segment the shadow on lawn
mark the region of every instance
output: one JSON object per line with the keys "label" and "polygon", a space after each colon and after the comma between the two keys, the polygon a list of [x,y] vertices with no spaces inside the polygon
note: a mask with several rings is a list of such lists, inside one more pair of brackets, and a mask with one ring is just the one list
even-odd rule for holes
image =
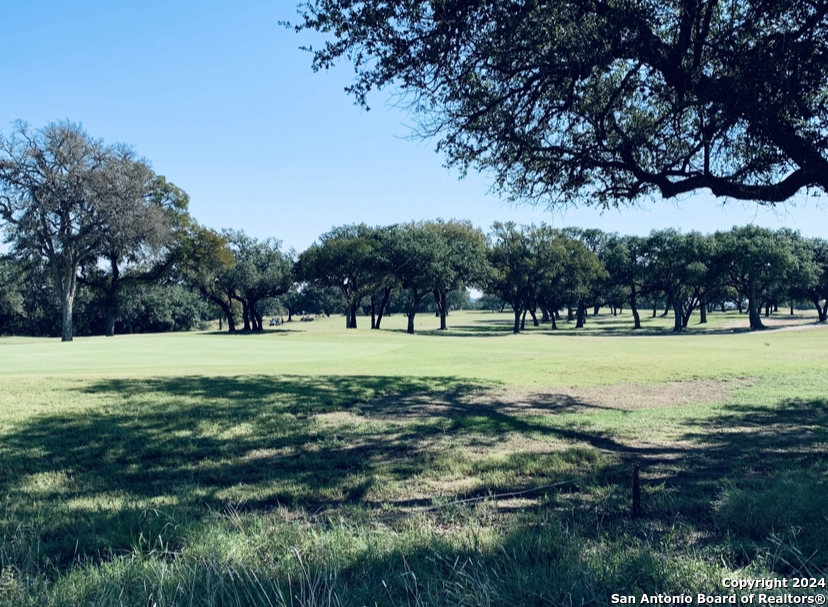
{"label": "shadow on lawn", "polygon": [[[684,444],[627,441],[589,426],[589,415],[602,407],[567,395],[537,395],[527,411],[512,399],[456,377],[431,378],[364,376],[259,376],[237,377],[188,377],[100,380],[82,389],[87,393],[108,397],[107,404],[86,413],[36,417],[3,437],[0,494],[10,499],[5,517],[21,521],[41,519],[43,553],[59,564],[109,551],[130,551],[135,543],[167,534],[166,542],[176,544],[177,523],[156,513],[171,510],[193,522],[230,507],[266,511],[281,506],[312,512],[345,505],[380,507],[365,498],[376,483],[406,482],[432,470],[435,451],[451,458],[451,440],[464,441],[478,449],[493,449],[512,435],[562,443],[574,451],[572,469],[586,472],[596,461],[583,455],[585,446],[624,464],[641,463],[646,473],[683,492],[682,506],[692,518],[706,519],[723,479],[747,473],[768,474],[821,460],[828,419],[826,401],[791,401],[774,408],[732,406],[683,435]],[[511,469],[526,487],[562,479],[556,470],[525,472],[531,461],[517,457],[495,463],[479,462],[476,474]],[[430,503],[414,496],[402,496],[388,505],[401,508]],[[474,494],[521,489],[492,481]],[[583,422],[555,422],[558,413],[584,413]],[[645,502],[645,511],[654,518],[673,515]]]}
{"label": "shadow on lawn", "polygon": [[[578,329],[574,327],[576,321],[563,318],[557,320],[558,328],[553,330],[550,321],[533,326],[531,320],[527,318],[523,333],[535,333],[553,336],[593,337],[616,336],[629,336],[633,337],[650,336],[721,335],[728,335],[751,332],[746,315],[734,316],[730,312],[727,320],[740,322],[740,326],[716,326],[716,324],[698,324],[698,317],[693,317],[687,328],[680,333],[674,333],[672,317],[653,317],[642,313],[641,318],[642,328],[633,330],[633,318],[628,315],[613,316],[604,314],[597,316],[587,315],[585,327]],[[449,331],[427,330],[417,331],[418,334],[442,336],[497,336],[512,334],[513,319],[492,318],[474,320],[467,324],[452,325],[449,319]],[[764,330],[776,330],[818,325],[815,315],[800,314],[789,316],[776,314]]]}

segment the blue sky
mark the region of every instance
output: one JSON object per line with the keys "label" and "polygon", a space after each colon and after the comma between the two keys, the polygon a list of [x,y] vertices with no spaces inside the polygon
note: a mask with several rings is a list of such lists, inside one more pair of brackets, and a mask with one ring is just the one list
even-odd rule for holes
{"label": "blue sky", "polygon": [[92,137],[129,143],[163,175],[190,193],[192,216],[209,227],[242,229],[257,238],[275,237],[300,251],[333,226],[361,221],[372,225],[438,217],[468,219],[486,230],[494,220],[574,225],[641,235],[663,226],[709,232],[751,222],[771,227],[788,226],[810,236],[828,237],[828,202],[799,198],[795,207],[764,209],[748,203],[723,204],[701,194],[679,202],[643,202],[639,208],[602,213],[588,208],[552,213],[541,208],[510,205],[488,193],[486,176],[472,175],[462,181],[442,167],[443,159],[434,152],[435,143],[409,139],[411,119],[393,104],[391,91],[375,94],[370,113],[357,108],[342,89],[349,81],[350,65],[315,75],[310,68],[310,55],[297,47],[320,41],[314,34],[298,35],[278,25],[278,20],[296,20],[296,4],[292,0],[220,2],[168,2],[114,3],[95,0],[68,2],[36,0],[5,3],[0,73],[4,84],[0,98],[0,129],[8,135],[13,120],[22,119],[37,127],[64,118],[81,124]]}

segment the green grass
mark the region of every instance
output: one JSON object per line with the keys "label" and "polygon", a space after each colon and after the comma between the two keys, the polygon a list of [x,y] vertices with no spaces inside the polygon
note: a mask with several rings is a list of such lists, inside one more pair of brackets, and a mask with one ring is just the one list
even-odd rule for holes
{"label": "green grass", "polygon": [[[591,316],[587,331],[536,329],[511,336],[507,314],[455,313],[448,333],[433,332],[434,317],[422,316],[422,335],[406,336],[402,317],[384,318],[385,331],[343,330],[341,317],[294,324],[258,336],[203,333],[77,339],[72,343],[22,338],[0,339],[0,604],[105,605],[312,605],[605,604],[611,592],[718,592],[721,575],[815,574],[828,568],[825,489],[828,406],[828,331],[818,327],[750,334],[737,330],[744,317],[712,314],[709,326],[670,336],[670,319],[651,319],[647,334],[632,336],[630,317]],[[642,465],[644,517],[632,519],[627,475],[633,462]],[[582,477],[579,481],[503,499],[493,496]],[[809,320],[779,315],[779,322],[801,324]]]}

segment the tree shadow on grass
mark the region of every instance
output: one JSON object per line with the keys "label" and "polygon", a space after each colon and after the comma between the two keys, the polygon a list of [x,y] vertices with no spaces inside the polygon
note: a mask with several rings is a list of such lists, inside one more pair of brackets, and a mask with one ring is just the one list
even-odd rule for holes
{"label": "tree shadow on grass", "polygon": [[807,468],[823,462],[826,454],[825,446],[828,441],[828,399],[787,399],[773,406],[743,405],[729,405],[723,408],[720,414],[706,421],[694,424],[694,428],[683,436],[698,446],[689,452],[687,458],[692,461],[684,466],[689,477],[702,472],[714,478],[727,478],[734,480],[768,477],[787,471]]}
{"label": "tree shadow on grass", "polygon": [[304,333],[304,331],[297,329],[280,328],[276,329],[266,328],[261,331],[244,330],[240,329],[233,332],[226,330],[220,330],[204,331],[199,333],[206,335],[215,336],[285,336],[293,334]]}
{"label": "tree shadow on grass", "polygon": [[[235,377],[176,377],[99,380],[78,389],[95,397],[100,406],[83,412],[32,417],[6,433],[1,444],[0,495],[5,496],[5,527],[38,520],[42,553],[59,564],[109,551],[125,551],[163,529],[174,545],[179,518],[194,523],[228,507],[264,511],[282,507],[309,513],[345,506],[406,508],[431,502],[419,496],[398,493],[409,480],[432,472],[436,462],[451,460],[454,439],[479,450],[491,449],[513,434],[598,444],[611,451],[622,447],[610,439],[571,430],[560,430],[515,412],[512,403],[496,400],[479,407],[473,400],[485,387],[457,377],[307,376],[255,376]],[[563,397],[535,404],[549,415],[590,405]],[[519,474],[526,462],[508,459],[499,463],[475,463],[475,474],[484,475],[502,468]],[[382,503],[368,499],[369,491],[394,482],[399,488]],[[515,488],[485,481],[476,493]]]}
{"label": "tree shadow on grass", "polygon": [[174,546],[179,540],[179,522],[196,523],[230,507],[263,512],[282,507],[310,513],[346,506],[403,509],[431,503],[430,497],[402,492],[385,495],[379,502],[369,496],[388,485],[402,486],[424,476],[444,474],[434,466],[451,466],[456,445],[484,455],[516,437],[557,445],[556,449],[570,452],[571,465],[560,466],[549,452],[489,461],[482,455],[458,473],[485,479],[473,489],[453,490],[456,497],[527,488],[589,472],[596,460],[590,452],[614,462],[643,464],[645,477],[681,492],[683,499],[666,504],[644,503],[647,516],[669,518],[676,507],[699,520],[707,520],[723,480],[746,472],[765,473],[819,461],[826,439],[826,403],[822,401],[791,401],[774,408],[733,406],[705,422],[693,421],[679,441],[630,441],[576,420],[606,409],[587,399],[560,394],[536,395],[527,409],[508,396],[456,377],[306,376],[255,376],[233,377],[176,377],[98,380],[79,389],[103,404],[87,412],[34,417],[7,432],[0,446],[0,495],[5,496],[5,527],[39,521],[42,555],[59,564],[108,552],[128,551],[151,537]]}
{"label": "tree shadow on grass", "polygon": [[[672,317],[660,317],[654,318],[641,314],[641,329],[633,329],[634,322],[631,316],[587,316],[585,327],[578,329],[574,328],[574,320],[558,319],[558,329],[552,329],[550,320],[535,327],[528,318],[522,334],[540,334],[552,336],[592,337],[638,337],[704,335],[727,335],[756,332],[749,327],[747,317],[732,317],[732,321],[740,321],[744,326],[718,326],[698,323],[696,319],[692,319],[689,325],[680,333],[674,333]],[[416,333],[440,336],[459,336],[466,337],[489,336],[500,336],[512,333],[514,319],[493,318],[491,319],[476,319],[464,324],[453,326],[449,323],[449,331],[427,330]],[[803,324],[803,320],[817,320],[800,314],[793,317],[774,316],[772,323],[761,330],[768,331],[783,330],[819,326],[818,322],[810,322]]]}

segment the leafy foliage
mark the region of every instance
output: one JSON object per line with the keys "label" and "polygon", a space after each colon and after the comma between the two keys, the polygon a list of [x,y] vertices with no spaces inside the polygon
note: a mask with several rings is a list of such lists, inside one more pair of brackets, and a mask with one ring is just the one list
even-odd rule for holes
{"label": "leafy foliage", "polygon": [[714,0],[591,0],[519,0],[503,2],[456,0],[398,2],[387,0],[311,0],[300,5],[298,32],[309,28],[327,34],[325,45],[314,50],[313,69],[327,69],[343,59],[353,64],[356,76],[348,91],[365,107],[371,90],[394,85],[420,119],[420,134],[436,138],[450,165],[492,171],[496,188],[516,199],[573,202],[611,206],[654,194],[669,198],[705,188],[717,196],[768,203],[783,202],[804,188],[825,191],[828,186],[828,4],[820,0],[741,0],[725,3]]}

